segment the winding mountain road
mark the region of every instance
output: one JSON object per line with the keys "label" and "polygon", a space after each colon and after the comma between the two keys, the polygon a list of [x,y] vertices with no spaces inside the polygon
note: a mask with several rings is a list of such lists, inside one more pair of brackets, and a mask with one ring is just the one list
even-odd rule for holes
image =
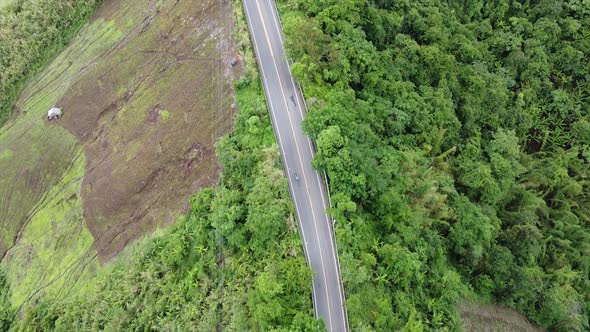
{"label": "winding mountain road", "polygon": [[303,132],[301,126],[305,113],[305,105],[301,93],[292,75],[284,53],[281,26],[274,0],[243,0],[244,6],[254,45],[274,129],[279,143],[291,194],[294,202],[307,261],[315,272],[313,280],[313,298],[316,317],[324,318],[327,330],[335,332],[348,331],[348,326],[342,285],[332,223],[326,212],[327,203],[324,185],[319,174],[310,166],[314,153],[312,142]]}

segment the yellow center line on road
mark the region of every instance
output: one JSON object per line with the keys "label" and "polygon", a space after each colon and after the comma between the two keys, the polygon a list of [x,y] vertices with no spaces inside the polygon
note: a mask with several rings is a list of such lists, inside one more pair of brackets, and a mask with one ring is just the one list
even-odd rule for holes
{"label": "yellow center line on road", "polygon": [[325,290],[327,301],[329,325],[333,328],[328,288],[328,283],[326,277],[326,271],[321,246],[321,242],[319,238],[317,224],[310,191],[307,182],[307,177],[306,177],[304,164],[300,152],[299,145],[297,141],[292,119],[288,107],[288,103],[285,96],[285,92],[280,77],[280,75],[270,40],[263,15],[260,6],[259,0],[255,0],[257,9],[262,22],[263,29],[268,46],[271,53],[271,56],[277,76],[284,103],[285,103],[287,113],[291,129],[294,139],[299,160],[303,174],[303,178],[308,195],[309,202],[310,202],[316,236],[318,243],[320,257],[323,273],[323,277],[325,285]]}

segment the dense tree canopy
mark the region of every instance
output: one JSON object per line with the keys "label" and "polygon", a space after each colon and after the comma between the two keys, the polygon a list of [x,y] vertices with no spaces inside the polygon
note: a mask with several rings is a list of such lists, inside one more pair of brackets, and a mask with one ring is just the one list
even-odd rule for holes
{"label": "dense tree canopy", "polygon": [[453,305],[463,296],[510,305],[541,326],[560,331],[587,331],[590,311],[590,34],[590,2],[583,0],[483,1],[284,0],[280,2],[293,68],[312,104],[304,127],[317,141],[318,152],[313,164],[330,177],[348,308],[353,329],[383,331],[415,328],[452,330],[460,323]]}

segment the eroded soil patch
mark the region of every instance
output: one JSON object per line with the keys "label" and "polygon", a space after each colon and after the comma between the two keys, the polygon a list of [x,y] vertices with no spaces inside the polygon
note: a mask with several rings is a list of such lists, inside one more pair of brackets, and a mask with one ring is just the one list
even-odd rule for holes
{"label": "eroded soil patch", "polygon": [[510,308],[497,305],[480,304],[463,303],[459,307],[463,321],[463,330],[467,332],[542,332],[544,330],[537,327],[532,324],[522,315]]}

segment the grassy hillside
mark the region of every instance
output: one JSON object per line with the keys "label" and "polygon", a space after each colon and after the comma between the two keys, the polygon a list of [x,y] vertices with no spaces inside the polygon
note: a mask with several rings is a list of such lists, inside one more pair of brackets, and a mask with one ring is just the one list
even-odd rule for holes
{"label": "grassy hillside", "polygon": [[305,122],[306,131],[317,140],[318,152],[313,164],[329,176],[349,315],[352,329],[366,331],[423,330],[456,330],[462,325],[456,303],[465,297],[512,307],[539,325],[556,331],[587,331],[590,326],[590,101],[590,8],[587,1],[480,1],[284,0],[280,2],[294,72],[300,80],[311,107]]}
{"label": "grassy hillside", "polygon": [[[230,72],[226,63],[233,53],[230,38],[229,2],[201,1],[196,7],[192,1],[152,1],[146,6],[135,1],[106,1],[66,48],[40,73],[29,82],[16,102],[16,114],[0,130],[0,247],[0,254],[4,256],[2,264],[12,285],[12,300],[16,308],[46,294],[66,298],[76,281],[94,273],[99,261],[109,261],[135,239],[176,221],[189,208],[186,198],[195,190],[216,183],[219,170],[212,146],[219,136],[229,129],[232,121]],[[48,123],[45,118],[47,110],[55,106],[61,107],[65,114],[59,121]]]}
{"label": "grassy hillside", "polygon": [[81,203],[79,198],[81,179],[84,173],[84,158],[81,154],[63,175],[59,183],[46,193],[45,199],[30,218],[27,225],[19,235],[19,239],[17,245],[11,249],[4,258],[2,266],[9,274],[9,280],[12,285],[11,300],[17,307],[35,298],[49,293],[58,296],[66,296],[78,286],[78,280],[93,274],[98,266],[97,253],[94,245],[94,241],[83,220]]}
{"label": "grassy hillside", "polygon": [[[42,63],[55,54],[84,21],[95,6],[96,2],[74,2],[70,5],[64,6],[52,0],[32,3],[21,1],[3,2],[3,5],[12,4],[0,10],[0,125],[4,123],[12,111],[17,94],[27,78],[37,70]],[[39,135],[39,127],[34,128],[25,121],[17,125],[9,125],[13,128],[3,127],[0,131],[0,158],[4,172],[0,178],[2,199],[2,207],[0,211],[0,225],[4,231],[0,235],[0,255],[3,256],[7,248],[11,246],[24,220],[26,212],[32,208],[39,201],[42,194],[58,182],[59,174],[51,175],[40,174],[27,166],[36,164],[35,158],[45,158],[45,162],[56,166],[57,172],[62,172],[69,160],[64,155],[72,152],[73,141],[63,138],[64,146],[59,149],[49,150],[50,154],[41,153],[43,146],[39,144],[31,144],[26,140],[9,139],[11,135],[18,137],[29,129]],[[21,182],[25,179],[32,180],[27,185],[31,190],[23,190]],[[56,139],[67,135],[63,132],[55,131]],[[46,14],[41,20],[38,14],[47,10]],[[56,19],[56,16],[65,16],[65,19]],[[27,150],[32,153],[14,153]],[[13,134],[7,133],[11,129]]]}

